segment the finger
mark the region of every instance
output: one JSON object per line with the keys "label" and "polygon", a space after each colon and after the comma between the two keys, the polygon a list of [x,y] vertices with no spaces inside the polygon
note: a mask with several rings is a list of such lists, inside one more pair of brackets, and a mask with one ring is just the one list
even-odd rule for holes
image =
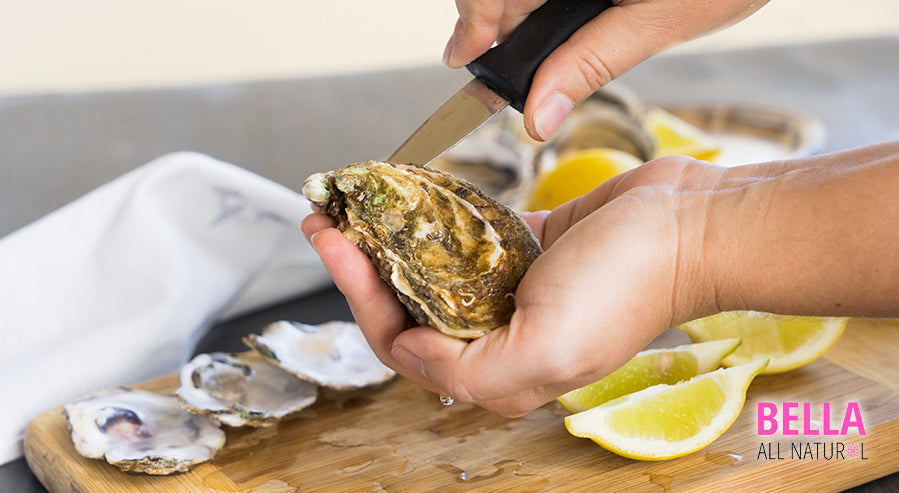
{"label": "finger", "polygon": [[[439,389],[440,394],[449,395],[461,402],[469,402],[509,417],[518,417],[555,397],[545,392],[538,392],[529,387],[521,389],[509,387],[485,390],[471,384],[471,375],[475,372],[492,383],[497,380],[487,373],[507,373],[501,368],[504,364],[500,352],[490,349],[501,342],[486,343],[490,340],[499,342],[507,329],[498,329],[488,335],[469,343],[444,335],[430,328],[408,330],[402,333],[395,343],[393,353],[409,372],[401,371],[408,379],[421,386]],[[477,364],[477,369],[463,370],[466,364],[481,361],[489,364]],[[512,360],[514,368],[526,367],[520,361]]]}
{"label": "finger", "polygon": [[321,213],[312,213],[304,217],[300,224],[300,228],[307,240],[311,243],[310,236],[323,229],[336,227],[337,223],[333,218]]}
{"label": "finger", "polygon": [[355,319],[373,350],[385,364],[392,367],[395,363],[390,355],[390,350],[394,339],[398,333],[405,329],[407,322],[407,312],[394,293],[381,279],[368,257],[335,228],[326,228],[318,231],[312,235],[311,242],[326,268],[332,276],[337,287],[345,296]]}
{"label": "finger", "polygon": [[[561,355],[546,345],[547,337],[527,336],[532,342],[526,344],[521,340],[525,331],[503,327],[469,344],[439,333],[432,329],[414,329],[403,332],[396,340],[393,353],[409,371],[407,378],[420,385],[438,388],[442,394],[449,395],[462,402],[470,402],[507,417],[518,417],[540,406],[567,391],[599,378],[588,377],[573,381],[568,372],[577,367],[572,356]],[[553,327],[559,320],[553,320]]]}
{"label": "finger", "polygon": [[543,243],[544,228],[546,219],[549,215],[551,211],[537,211],[535,212],[521,212],[520,215],[525,221],[537,239],[539,243]]}
{"label": "finger", "polygon": [[544,4],[546,0],[518,0],[516,1],[507,1],[500,24],[500,30],[498,40],[500,43],[511,34],[524,20],[532,12]]}
{"label": "finger", "polygon": [[576,32],[542,63],[536,74],[525,107],[525,126],[534,139],[545,140],[551,136],[574,106],[601,87],[647,58],[680,40],[680,36],[671,27],[677,25],[677,15],[659,14],[658,2],[636,2],[607,9]]}
{"label": "finger", "polygon": [[456,4],[459,15],[453,34],[447,44],[443,57],[444,63],[453,68],[460,68],[488,50],[498,37],[505,5],[505,1],[485,0],[457,0]]}
{"label": "finger", "polygon": [[[460,354],[467,342],[446,335],[431,327],[415,327],[403,331],[394,341],[391,353],[393,359],[399,363],[396,371],[417,385],[442,395],[454,395],[448,386],[442,378],[432,378],[425,363],[425,358],[431,358],[432,354],[428,353],[424,357],[418,347],[422,345],[428,346],[431,351],[437,353]],[[411,345],[402,341],[414,341]]]}

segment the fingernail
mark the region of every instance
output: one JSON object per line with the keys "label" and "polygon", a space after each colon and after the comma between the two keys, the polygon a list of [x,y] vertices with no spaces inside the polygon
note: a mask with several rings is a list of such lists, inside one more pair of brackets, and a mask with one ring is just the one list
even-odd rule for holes
{"label": "fingernail", "polygon": [[573,101],[565,95],[557,91],[555,91],[548,96],[534,114],[534,122],[535,130],[544,141],[551,137],[574,107]]}
{"label": "fingernail", "polygon": [[419,372],[426,380],[428,377],[424,369],[424,365],[422,359],[407,349],[401,346],[393,346],[392,355],[405,367]]}
{"label": "fingernail", "polygon": [[443,55],[443,59],[442,60],[445,65],[452,67],[451,61],[455,39],[455,35],[453,35],[448,41],[445,48]]}
{"label": "fingernail", "polygon": [[312,247],[317,250],[315,243],[315,239],[319,232],[316,232],[309,236],[309,242]]}

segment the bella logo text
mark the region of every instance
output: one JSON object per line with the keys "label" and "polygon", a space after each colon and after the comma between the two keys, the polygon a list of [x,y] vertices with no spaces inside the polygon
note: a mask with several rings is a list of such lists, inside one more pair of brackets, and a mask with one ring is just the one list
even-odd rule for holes
{"label": "bella logo text", "polygon": [[[865,435],[865,430],[858,402],[850,402],[847,406],[841,425],[838,429],[833,427],[834,423],[831,420],[831,407],[829,401],[822,404],[822,418],[818,423],[822,426],[821,430],[813,427],[814,422],[811,416],[811,403],[802,403],[802,435],[838,435],[845,436],[849,434],[850,429],[854,428],[859,435]],[[778,431],[778,408],[776,404],[768,402],[758,402],[758,435],[772,435]],[[783,435],[799,435],[799,429],[793,427],[792,423],[799,420],[801,415],[797,414],[799,402],[784,402],[782,406],[781,422]]]}
{"label": "bella logo text", "polygon": [[[820,408],[820,413],[813,413],[812,403],[785,402],[780,405],[770,402],[758,402],[757,407],[757,433],[761,436],[770,436],[779,432],[785,436],[838,436],[845,437],[851,435],[865,436],[866,432],[860,407],[857,402],[849,402],[840,420],[840,414],[832,411],[831,403],[825,401]],[[828,460],[854,458],[866,459],[864,452],[864,443],[846,445],[842,442],[809,441],[811,442],[793,442],[788,444],[791,459],[823,459]],[[786,458],[781,455],[781,442],[770,442],[760,444],[757,459],[782,460]]]}

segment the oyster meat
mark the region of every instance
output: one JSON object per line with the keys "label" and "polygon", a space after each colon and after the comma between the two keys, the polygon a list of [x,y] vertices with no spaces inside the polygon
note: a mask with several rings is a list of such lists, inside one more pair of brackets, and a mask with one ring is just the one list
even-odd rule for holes
{"label": "oyster meat", "polygon": [[514,309],[514,293],[523,274],[542,251],[538,242],[521,217],[510,208],[492,199],[469,183],[442,172],[413,166],[370,161],[354,164],[331,172],[312,175],[304,182],[303,193],[319,210],[337,219],[339,229],[368,255],[384,280],[397,292],[399,298],[419,324],[431,326],[450,336],[466,339],[480,337],[509,322]]}
{"label": "oyster meat", "polygon": [[183,407],[192,413],[213,415],[225,425],[263,427],[275,424],[284,416],[312,405],[318,397],[318,387],[274,365],[261,355],[254,353],[228,354],[219,352],[198,355],[182,367],[180,374],[180,386],[176,393]]}
{"label": "oyster meat", "polygon": [[250,334],[243,342],[278,366],[304,380],[338,390],[356,389],[383,383],[395,377],[395,372],[381,363],[367,343],[358,325],[352,322],[334,321],[318,325],[310,325],[289,321],[279,321],[264,327],[260,335]]}
{"label": "oyster meat", "polygon": [[183,409],[175,396],[117,387],[102,389],[80,400],[65,405],[64,409],[71,428],[73,441],[78,452],[87,458],[105,459],[122,470],[157,475],[188,471],[193,465],[212,459],[225,444],[225,435],[214,418],[192,414]]}

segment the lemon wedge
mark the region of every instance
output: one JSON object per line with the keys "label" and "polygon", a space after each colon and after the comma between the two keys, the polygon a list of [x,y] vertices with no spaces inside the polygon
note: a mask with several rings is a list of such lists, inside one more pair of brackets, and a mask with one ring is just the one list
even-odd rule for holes
{"label": "lemon wedge", "polygon": [[625,364],[609,375],[591,384],[571,391],[557,398],[564,408],[573,413],[582,412],[622,396],[659,384],[674,384],[718,368],[722,359],[735,351],[740,344],[740,339],[733,338],[717,341],[684,345],[668,349],[656,349],[640,352]]}
{"label": "lemon wedge", "polygon": [[679,327],[688,333],[695,342],[701,342],[726,338],[739,337],[742,343],[736,351],[723,360],[723,366],[733,366],[764,358],[771,358],[770,364],[764,372],[768,374],[779,373],[800,367],[816,359],[834,344],[842,333],[848,320],[848,318],[787,316],[753,311],[733,311],[721,313],[689,322]]}
{"label": "lemon wedge", "polygon": [[767,359],[697,376],[685,382],[674,385],[660,384],[616,399],[589,410],[565,417],[565,426],[572,435],[591,439],[607,450],[626,457],[642,460],[664,460],[679,457],[702,449],[724,433],[732,424],[742,410],[746,391],[751,381],[768,364]]}
{"label": "lemon wedge", "polygon": [[655,141],[656,147],[655,158],[672,155],[684,155],[707,161],[713,161],[720,155],[721,147],[711,135],[681,119],[669,112],[657,107],[651,107],[646,113],[644,121],[644,128]]}
{"label": "lemon wedge", "polygon": [[627,152],[609,148],[593,148],[562,155],[554,168],[540,174],[537,178],[525,208],[531,211],[550,210],[570,200],[585,194],[615,175],[634,168],[642,164],[642,160]]}

